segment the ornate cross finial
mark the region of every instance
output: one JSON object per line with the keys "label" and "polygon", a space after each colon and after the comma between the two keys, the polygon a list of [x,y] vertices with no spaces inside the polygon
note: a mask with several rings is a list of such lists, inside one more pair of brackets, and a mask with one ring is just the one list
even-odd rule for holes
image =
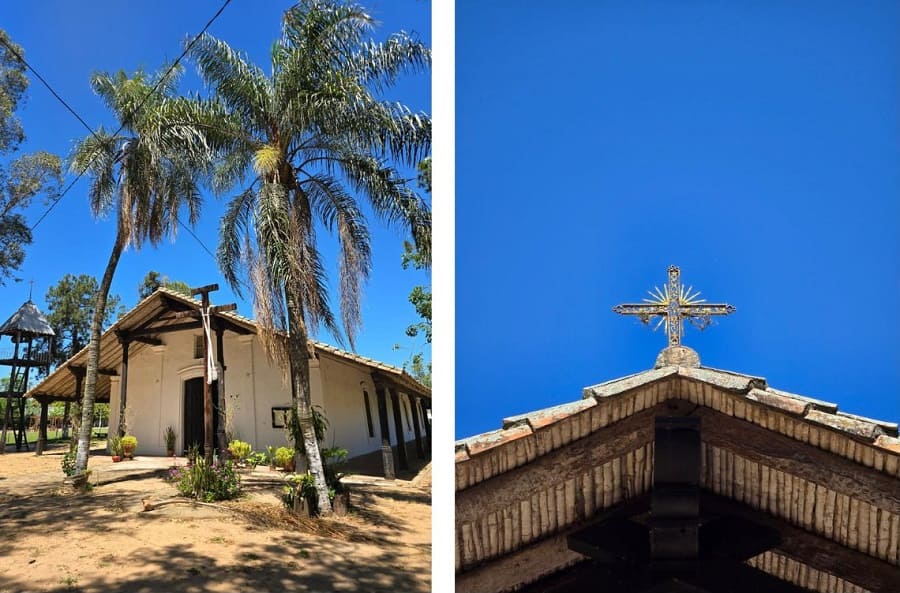
{"label": "ornate cross finial", "polygon": [[712,323],[711,316],[727,315],[736,311],[735,307],[728,304],[707,304],[705,299],[699,299],[700,292],[693,292],[692,286],[685,289],[680,280],[680,269],[673,265],[668,268],[668,282],[663,292],[657,286],[649,294],[651,298],[645,298],[643,304],[622,304],[614,307],[612,311],[625,315],[636,315],[645,325],[654,317],[661,317],[654,329],[656,329],[664,322],[669,346],[680,346],[683,333],[683,320],[686,319],[701,330]]}

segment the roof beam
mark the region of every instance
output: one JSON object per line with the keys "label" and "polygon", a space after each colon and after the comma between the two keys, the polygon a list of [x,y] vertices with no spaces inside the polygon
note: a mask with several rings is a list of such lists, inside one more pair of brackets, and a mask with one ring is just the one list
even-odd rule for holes
{"label": "roof beam", "polygon": [[[86,367],[83,365],[72,364],[68,364],[67,367],[73,374],[77,375],[86,373]],[[104,368],[98,368],[97,372],[99,375],[112,376],[118,376],[118,371],[114,369]]]}
{"label": "roof beam", "polygon": [[767,466],[817,484],[828,489],[875,506],[893,514],[900,514],[900,490],[897,486],[897,480],[874,469],[778,433],[701,406],[699,413],[703,422],[702,437],[703,441],[718,448],[724,449],[744,459]]}
{"label": "roof beam", "polygon": [[129,336],[135,339],[146,336],[194,329],[198,329],[203,326],[200,321],[191,321],[167,326],[149,327],[129,332]]}
{"label": "roof beam", "polygon": [[817,570],[833,575],[871,591],[900,591],[900,571],[896,566],[889,563],[843,546],[834,541],[793,526],[787,522],[733,500],[704,491],[701,495],[701,509],[703,514],[729,515],[746,519],[761,526],[771,528],[779,532],[783,541],[774,548],[784,555]]}

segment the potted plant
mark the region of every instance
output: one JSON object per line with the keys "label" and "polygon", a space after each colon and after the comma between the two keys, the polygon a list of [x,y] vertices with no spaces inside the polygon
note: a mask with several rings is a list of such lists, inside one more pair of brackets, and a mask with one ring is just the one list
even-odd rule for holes
{"label": "potted plant", "polygon": [[120,462],[122,458],[123,449],[122,448],[121,438],[116,434],[113,435],[108,438],[108,446],[113,462]]}
{"label": "potted plant", "polygon": [[232,440],[228,446],[228,451],[231,456],[236,462],[239,467],[244,467],[247,458],[253,450],[249,443],[238,440]]}
{"label": "potted plant", "polygon": [[124,456],[132,460],[134,455],[133,455],[139,441],[133,435],[127,435],[121,438],[121,444]]}
{"label": "potted plant", "polygon": [[168,457],[175,457],[175,447],[177,436],[177,434],[174,429],[171,425],[166,427],[164,434],[164,439],[166,444],[167,454]]}

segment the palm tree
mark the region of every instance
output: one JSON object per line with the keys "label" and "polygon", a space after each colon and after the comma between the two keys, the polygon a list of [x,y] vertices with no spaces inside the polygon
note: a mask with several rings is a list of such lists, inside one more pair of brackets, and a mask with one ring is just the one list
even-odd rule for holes
{"label": "palm tree", "polygon": [[[181,69],[171,68],[165,72],[149,75],[140,70],[130,78],[122,71],[115,74],[99,73],[91,77],[91,86],[117,118],[121,128],[113,134],[102,128],[76,144],[70,159],[70,169],[74,172],[87,172],[92,179],[88,195],[94,217],[106,215],[115,210],[117,235],[97,293],[92,317],[82,410],[76,457],[76,474],[82,474],[87,468],[95,395],[101,332],[109,290],[120,256],[128,246],[138,249],[147,241],[155,245],[165,236],[176,232],[179,210],[184,207],[191,225],[198,220],[201,201],[198,186],[211,152],[203,137],[181,121],[198,120],[196,103],[174,96],[176,82]],[[215,111],[211,106],[204,113]]]}
{"label": "palm tree", "polygon": [[269,358],[290,369],[292,404],[297,422],[293,443],[298,457],[303,451],[316,484],[318,508],[327,515],[331,508],[313,424],[309,376],[308,333],[322,325],[341,341],[340,329],[328,302],[326,271],[316,241],[317,229],[336,233],[340,247],[339,278],[341,324],[352,348],[360,322],[360,290],[371,268],[369,231],[359,198],[366,199],[375,215],[391,225],[410,231],[419,249],[430,253],[431,214],[427,205],[389,163],[413,166],[430,151],[431,117],[375,97],[405,72],[426,71],[430,62],[430,50],[406,34],[396,34],[382,44],[365,40],[375,21],[359,7],[322,0],[303,0],[284,13],[281,38],[272,45],[270,76],[225,43],[209,35],[202,36],[190,52],[203,79],[228,112],[214,132],[229,145],[214,181],[219,192],[237,186],[244,188],[229,203],[221,225],[218,257],[224,276],[237,293],[242,274],[249,275],[261,339]]}

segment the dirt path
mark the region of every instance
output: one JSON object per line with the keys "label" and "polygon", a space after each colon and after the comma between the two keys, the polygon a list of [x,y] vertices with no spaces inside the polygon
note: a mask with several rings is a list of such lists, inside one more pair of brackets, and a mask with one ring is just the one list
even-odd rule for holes
{"label": "dirt path", "polygon": [[351,477],[353,513],[345,518],[304,522],[282,512],[277,500],[281,477],[262,468],[243,479],[249,496],[234,504],[232,512],[181,504],[167,506],[148,513],[140,512],[142,497],[169,498],[177,492],[161,478],[166,473],[159,460],[138,461],[113,465],[107,457],[92,457],[93,481],[99,478],[100,485],[85,496],[61,495],[60,454],[7,453],[0,458],[0,528],[4,547],[0,559],[0,593],[54,591],[93,593],[114,591],[131,592],[180,591],[193,593],[227,591],[292,591],[425,592],[430,590],[431,514],[429,490],[401,481],[393,482]]}

